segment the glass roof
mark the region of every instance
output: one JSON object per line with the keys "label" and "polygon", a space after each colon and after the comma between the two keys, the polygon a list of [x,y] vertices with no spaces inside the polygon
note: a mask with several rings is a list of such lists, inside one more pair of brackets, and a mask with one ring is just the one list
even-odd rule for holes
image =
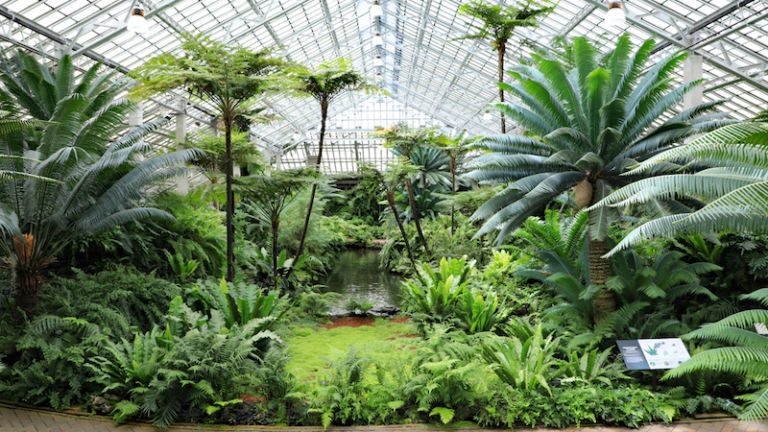
{"label": "glass roof", "polygon": [[[174,51],[179,45],[176,35],[179,31],[204,32],[215,38],[253,48],[279,47],[279,52],[294,61],[311,65],[341,57],[349,57],[355,67],[372,77],[380,71],[387,97],[350,94],[337,100],[331,108],[330,142],[339,146],[325,157],[324,172],[353,171],[357,159],[381,166],[389,158],[387,151],[373,151],[380,143],[370,137],[371,128],[400,120],[443,127],[446,131],[467,129],[470,134],[481,135],[497,131],[497,123],[482,121],[486,105],[496,100],[496,55],[486,42],[456,39],[469,30],[472,20],[456,13],[463,0],[382,0],[383,16],[379,19],[370,16],[371,0],[146,0],[141,2],[152,30],[144,36],[127,32],[124,22],[137,0],[0,0],[0,49],[23,48],[53,56],[68,51],[74,53],[77,66],[85,68],[96,59],[125,73],[161,51]],[[729,99],[724,108],[740,119],[750,118],[768,106],[768,32],[764,29],[768,15],[767,0],[626,0],[627,28],[609,31],[602,25],[608,2],[597,0],[560,0],[557,8],[534,29],[522,29],[510,43],[506,63],[511,66],[530,54],[531,47],[549,47],[557,37],[585,36],[609,45],[620,31],[628,30],[636,43],[652,36],[660,43],[654,55],[662,57],[682,48],[703,56],[704,100]],[[309,100],[277,96],[262,101],[283,120],[252,129],[260,146],[272,155],[283,154],[283,165],[300,165],[313,150],[303,145],[314,140],[319,126],[319,108]],[[175,111],[178,95],[166,95],[145,103],[144,120]],[[212,109],[200,103],[187,105],[187,121],[191,128],[210,127]],[[372,37],[377,31],[383,35],[383,47],[373,46]],[[374,66],[375,55],[382,56],[383,67]]]}

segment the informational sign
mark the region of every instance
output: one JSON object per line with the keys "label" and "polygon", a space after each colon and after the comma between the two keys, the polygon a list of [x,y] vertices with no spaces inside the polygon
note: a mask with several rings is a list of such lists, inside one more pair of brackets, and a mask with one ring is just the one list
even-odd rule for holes
{"label": "informational sign", "polygon": [[768,328],[765,323],[759,322],[755,322],[754,325],[756,332],[761,335],[768,335]]}
{"label": "informational sign", "polygon": [[672,369],[691,358],[683,342],[678,338],[667,338],[663,339],[618,340],[617,343],[627,368],[631,370],[641,370]]}
{"label": "informational sign", "polygon": [[625,364],[629,370],[646,370],[650,368],[643,354],[638,341],[634,340],[618,340],[617,344],[622,355]]}

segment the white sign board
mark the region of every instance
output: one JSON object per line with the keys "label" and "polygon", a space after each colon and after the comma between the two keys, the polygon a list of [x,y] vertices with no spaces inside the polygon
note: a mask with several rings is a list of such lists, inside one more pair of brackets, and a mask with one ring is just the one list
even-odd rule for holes
{"label": "white sign board", "polygon": [[666,338],[664,339],[642,339],[637,341],[651,370],[658,369],[671,369],[676,367],[688,360],[690,356],[683,342],[678,338]]}

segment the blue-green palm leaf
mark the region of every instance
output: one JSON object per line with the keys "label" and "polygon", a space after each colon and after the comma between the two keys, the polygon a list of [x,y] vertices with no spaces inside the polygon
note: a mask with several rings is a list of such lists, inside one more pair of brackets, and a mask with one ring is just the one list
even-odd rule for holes
{"label": "blue-green palm leaf", "polygon": [[[674,53],[646,68],[654,43],[649,40],[633,51],[628,35],[622,35],[613,50],[605,54],[584,38],[574,38],[572,49],[573,64],[562,62],[545,54],[535,54],[530,64],[516,67],[509,72],[516,82],[502,86],[518,100],[494,105],[526,133],[490,136],[477,140],[477,146],[483,153],[469,164],[467,178],[484,183],[508,183],[513,184],[475,212],[472,220],[486,220],[478,235],[498,230],[497,241],[501,241],[530,215],[539,211],[553,200],[585,181],[577,190],[582,194],[591,188],[591,194],[574,200],[581,205],[595,203],[615,189],[638,180],[678,170],[682,167],[673,160],[659,170],[632,170],[693,135],[730,123],[714,111],[719,106],[718,102],[703,104],[678,113],[673,111],[685,94],[701,83],[694,82],[672,87],[674,71],[686,55]],[[604,240],[612,209],[590,211],[590,239]],[[519,187],[515,182],[537,176],[538,184],[530,188]]]}

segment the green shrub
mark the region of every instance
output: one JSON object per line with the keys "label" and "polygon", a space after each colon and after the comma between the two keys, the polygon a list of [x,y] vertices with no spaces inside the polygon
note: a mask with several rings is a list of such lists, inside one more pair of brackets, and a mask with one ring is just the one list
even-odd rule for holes
{"label": "green shrub", "polygon": [[458,302],[457,307],[456,314],[459,319],[461,328],[468,333],[472,333],[492,331],[498,328],[507,321],[513,311],[505,306],[494,291],[473,290],[464,292]]}
{"label": "green shrub", "polygon": [[107,338],[101,332],[99,327],[82,319],[74,318],[65,318],[49,315],[39,315],[33,320],[19,327],[4,323],[0,331],[14,340],[14,360],[0,374],[0,398],[60,409],[85,402],[88,395],[97,391],[97,386],[91,382],[92,375],[86,365],[89,360],[100,353]]}
{"label": "green shrub", "polygon": [[669,422],[675,417],[677,410],[669,397],[643,389],[631,387],[608,388],[586,387],[585,386],[553,388],[550,394],[527,390],[508,388],[495,394],[493,402],[482,412],[478,414],[478,423],[488,426],[513,428],[519,425],[530,427],[558,427],[579,426],[583,423],[594,423],[613,424],[631,427],[638,427],[643,424],[655,421]]}
{"label": "green shrub", "polygon": [[108,334],[120,337],[129,336],[131,327],[136,327],[142,331],[148,331],[154,323],[163,322],[170,300],[181,293],[178,286],[153,274],[144,274],[130,267],[121,267],[114,270],[104,271],[94,274],[88,274],[75,270],[74,278],[54,277],[45,287],[41,297],[40,312],[61,317],[75,317],[82,318],[101,327]]}
{"label": "green shrub", "polygon": [[449,319],[455,312],[455,308],[461,297],[468,289],[470,275],[475,265],[475,261],[467,262],[467,258],[457,259],[449,259],[443,258],[440,262],[437,272],[428,263],[424,263],[417,270],[417,277],[408,279],[402,287],[404,303],[408,311],[424,314],[433,320],[439,321]]}
{"label": "green shrub", "polygon": [[93,368],[97,374],[96,380],[103,385],[103,391],[115,393],[123,399],[115,405],[115,421],[120,422],[140,415],[151,419],[156,426],[166,427],[185,413],[203,412],[217,402],[234,400],[250,387],[252,371],[256,369],[254,358],[256,349],[250,337],[232,332],[224,337],[215,333],[193,329],[178,339],[164,333],[158,328],[149,332],[136,335],[133,344],[123,340],[121,344],[108,344],[107,355],[93,358]]}
{"label": "green shrub", "polygon": [[541,324],[532,329],[529,337],[511,337],[502,341],[490,341],[482,344],[482,356],[496,374],[503,382],[516,389],[525,390],[535,390],[542,389],[551,394],[550,381],[559,376],[560,362],[555,357],[555,352],[558,341],[551,335],[544,337]]}

